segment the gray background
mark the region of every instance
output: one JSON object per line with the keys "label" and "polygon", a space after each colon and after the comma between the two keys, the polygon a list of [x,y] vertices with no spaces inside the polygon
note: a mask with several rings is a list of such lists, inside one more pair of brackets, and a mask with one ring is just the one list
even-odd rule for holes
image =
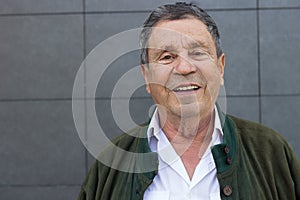
{"label": "gray background", "polygon": [[[0,0],[0,76],[0,159],[0,199],[20,199],[24,200],[41,199],[55,199],[59,200],[76,199],[81,184],[92,161],[92,157],[86,151],[77,134],[72,115],[72,91],[74,79],[81,63],[85,57],[98,43],[119,32],[140,26],[151,9],[169,1],[147,0],[33,0]],[[300,42],[300,0],[202,0],[197,2],[214,17],[220,29],[223,47],[227,55],[226,74],[225,78],[228,106],[227,112],[240,117],[256,121],[271,127],[280,132],[294,148],[300,158],[300,138],[299,129],[300,107],[300,66],[299,62]],[[117,59],[108,69],[100,81],[97,92],[96,107],[100,124],[112,137],[120,133],[111,113],[110,103],[111,91],[119,77],[132,67],[138,65],[138,52],[132,52]],[[153,103],[142,87],[135,92],[131,100],[129,106],[133,120],[137,123],[147,120],[149,108]],[[87,133],[96,129],[89,127],[89,107],[83,106],[82,111],[83,115],[81,127]],[[87,106],[90,97],[87,92],[83,92],[83,96],[76,100]],[[127,101],[120,97],[113,100],[117,102]],[[119,106],[118,111],[122,114],[124,109]]]}

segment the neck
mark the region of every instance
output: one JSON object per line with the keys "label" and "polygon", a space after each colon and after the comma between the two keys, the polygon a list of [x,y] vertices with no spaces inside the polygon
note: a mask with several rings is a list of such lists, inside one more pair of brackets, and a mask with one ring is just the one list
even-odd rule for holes
{"label": "neck", "polygon": [[207,115],[200,117],[199,115],[192,117],[181,117],[169,115],[166,113],[164,115],[159,112],[159,117],[160,123],[164,132],[171,143],[172,144],[183,144],[187,145],[190,144],[194,144],[198,146],[202,146],[200,145],[207,140],[211,141],[210,140],[213,132],[214,122],[214,110]]}

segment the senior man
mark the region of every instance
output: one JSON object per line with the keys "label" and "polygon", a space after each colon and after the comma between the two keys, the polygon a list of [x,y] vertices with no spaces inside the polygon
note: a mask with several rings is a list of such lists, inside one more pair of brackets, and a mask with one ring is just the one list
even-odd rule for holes
{"label": "senior man", "polygon": [[[280,200],[300,200],[300,165],[297,157],[289,145],[279,134],[268,128],[258,124],[240,119],[224,114],[216,103],[220,88],[224,83],[225,56],[221,49],[218,29],[214,21],[205,11],[193,4],[181,3],[161,6],[153,11],[145,22],[141,35],[142,52],[141,57],[141,66],[146,85],[146,90],[152,97],[157,107],[149,124],[134,129],[128,133],[124,133],[113,141],[114,145],[126,151],[111,150],[107,148],[102,155],[109,155],[114,168],[97,160],[92,167],[80,191],[79,200],[91,200],[98,199],[105,200],[116,199],[133,200],[137,199],[154,200],[177,200],[186,199],[215,200],[219,199]],[[120,171],[117,166],[126,163],[135,171]],[[124,152],[128,152],[140,154],[139,159],[128,159]]]}

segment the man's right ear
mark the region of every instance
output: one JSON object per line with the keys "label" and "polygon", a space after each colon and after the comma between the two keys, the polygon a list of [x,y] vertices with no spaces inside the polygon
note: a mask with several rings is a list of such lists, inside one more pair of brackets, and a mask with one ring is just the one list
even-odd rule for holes
{"label": "man's right ear", "polygon": [[149,70],[148,66],[144,65],[146,64],[141,64],[141,68],[142,74],[144,78],[146,85],[146,89],[147,93],[151,94],[151,92],[149,84]]}

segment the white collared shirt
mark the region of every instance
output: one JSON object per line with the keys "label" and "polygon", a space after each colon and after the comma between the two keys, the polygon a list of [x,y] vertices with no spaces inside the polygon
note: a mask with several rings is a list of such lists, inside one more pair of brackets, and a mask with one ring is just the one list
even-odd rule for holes
{"label": "white collared shirt", "polygon": [[211,142],[197,166],[192,179],[190,179],[182,161],[170,143],[160,126],[157,109],[155,112],[151,120],[147,133],[149,145],[151,150],[158,153],[159,167],[158,173],[150,185],[145,192],[144,196],[144,200],[182,200],[186,199],[197,200],[220,200],[220,189],[216,174],[216,168],[210,147],[221,143],[223,135],[220,120],[216,106],[215,107],[214,129]]}

